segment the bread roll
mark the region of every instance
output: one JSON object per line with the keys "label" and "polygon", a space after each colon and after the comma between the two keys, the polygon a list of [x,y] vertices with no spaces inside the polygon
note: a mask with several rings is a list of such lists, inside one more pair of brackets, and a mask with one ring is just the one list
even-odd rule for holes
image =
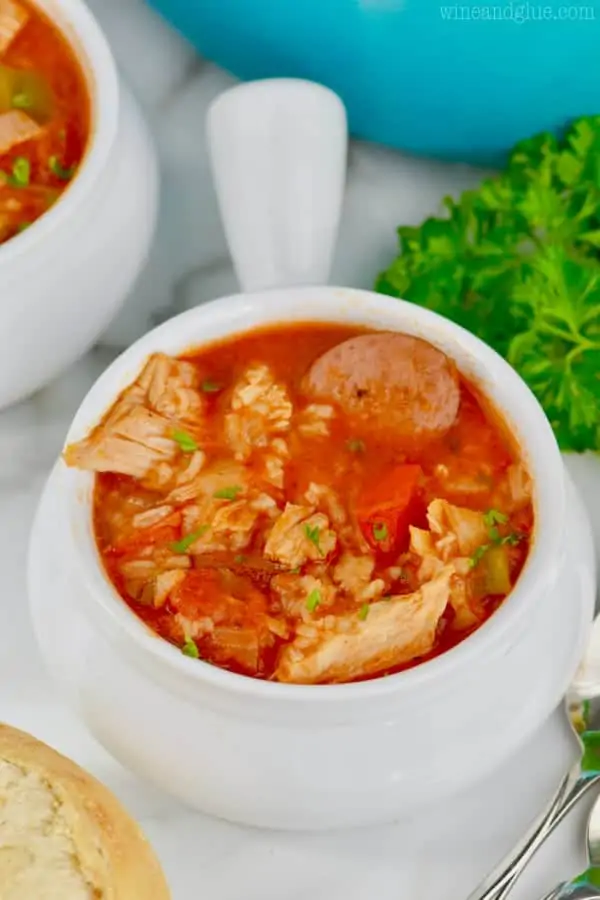
{"label": "bread roll", "polygon": [[29,735],[0,723],[0,900],[169,900],[169,892],[158,861],[139,828],[107,789],[74,763]]}

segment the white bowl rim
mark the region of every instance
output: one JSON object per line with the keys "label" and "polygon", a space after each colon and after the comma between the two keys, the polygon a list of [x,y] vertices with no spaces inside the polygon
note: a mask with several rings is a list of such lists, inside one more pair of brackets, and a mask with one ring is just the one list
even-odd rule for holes
{"label": "white bowl rim", "polygon": [[[231,322],[223,336],[243,334],[266,325],[320,321],[340,324],[332,309],[342,303],[350,308],[347,323],[361,325],[361,316],[352,319],[352,308],[362,301],[372,315],[398,316],[398,329],[422,335],[438,346],[442,337],[469,356],[494,383],[492,398],[499,391],[511,394],[512,401],[499,407],[509,424],[519,425],[527,434],[523,447],[534,486],[535,530],[528,558],[516,586],[488,620],[460,643],[436,657],[395,674],[357,682],[322,685],[304,685],[273,682],[240,675],[202,661],[188,658],[177,648],[151,631],[119,596],[104,571],[93,535],[89,498],[94,475],[63,467],[67,509],[74,546],[73,558],[96,606],[131,646],[189,682],[207,684],[226,692],[271,701],[323,703],[372,699],[412,691],[446,675],[458,666],[469,671],[474,658],[481,660],[526,618],[562,559],[565,500],[564,465],[550,425],[534,395],[508,363],[475,336],[441,316],[405,301],[364,290],[328,286],[278,289],[223,297],[175,316],[141,337],[109,366],[88,392],[73,420],[65,444],[79,440],[99,421],[121,391],[132,382],[151,352],[181,353],[221,339],[213,336],[202,342],[202,323],[221,318]],[[284,306],[302,302],[302,306],[312,303],[319,314],[293,315]],[[489,385],[482,389],[490,397]],[[78,540],[83,526],[84,540]]]}
{"label": "white bowl rim", "polygon": [[[5,267],[12,261],[31,251],[73,214],[74,209],[82,205],[97,179],[104,169],[117,132],[119,109],[119,86],[115,61],[105,36],[91,11],[82,0],[29,0],[35,9],[40,9],[67,42],[79,65],[84,69],[87,62],[92,82],[89,86],[90,117],[90,128],[87,145],[77,174],[55,203],[26,229],[0,245],[0,266]],[[72,36],[66,33],[67,26]]]}

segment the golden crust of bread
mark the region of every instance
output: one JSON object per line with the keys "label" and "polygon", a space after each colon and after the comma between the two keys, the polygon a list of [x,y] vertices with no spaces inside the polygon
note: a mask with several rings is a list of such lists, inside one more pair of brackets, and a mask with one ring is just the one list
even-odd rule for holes
{"label": "golden crust of bread", "polygon": [[[12,887],[0,886],[0,896],[18,900],[32,900],[20,890],[21,876],[29,878],[26,888],[30,894],[32,871],[41,866],[40,896],[54,897],[55,893],[45,891],[46,884],[53,880],[57,870],[69,886],[76,885],[70,894],[75,898],[88,896],[93,900],[169,900],[170,894],[159,863],[141,830],[107,788],[73,762],[31,736],[7,725],[0,725],[0,777],[0,807],[4,799],[5,827],[10,829],[10,807],[18,812],[19,823],[13,832],[20,846],[13,845],[0,834],[0,869],[5,857],[8,861],[5,878]],[[11,870],[11,848],[13,861],[21,854],[29,857],[29,865],[18,873],[14,864]],[[11,791],[18,801],[9,807]],[[40,809],[47,818],[40,823]],[[52,848],[50,853],[45,852],[44,843]]]}

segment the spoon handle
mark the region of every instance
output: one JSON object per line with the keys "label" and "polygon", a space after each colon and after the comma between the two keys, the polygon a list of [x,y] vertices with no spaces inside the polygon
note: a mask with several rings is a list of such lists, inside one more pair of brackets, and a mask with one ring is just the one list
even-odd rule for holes
{"label": "spoon handle", "polygon": [[583,773],[579,760],[565,775],[547,808],[532,824],[524,836],[493,871],[468,898],[468,900],[504,900],[535,853],[575,804],[600,776]]}

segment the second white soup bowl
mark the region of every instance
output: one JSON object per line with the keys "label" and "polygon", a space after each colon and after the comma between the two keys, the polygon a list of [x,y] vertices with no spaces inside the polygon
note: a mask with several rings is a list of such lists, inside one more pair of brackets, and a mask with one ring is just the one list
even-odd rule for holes
{"label": "second white soup bowl", "polygon": [[94,736],[123,764],[195,808],[244,824],[291,829],[353,826],[392,820],[476,782],[494,769],[531,736],[559,701],[582,651],[593,609],[594,555],[586,516],[566,473],[549,424],[533,395],[507,363],[481,342],[452,323],[413,305],[364,291],[319,287],[268,291],[225,298],[183,314],[158,327],[126,351],[99,379],[78,410],[66,442],[79,441],[93,428],[154,351],[178,353],[267,324],[320,320],[395,330],[425,338],[455,360],[461,372],[483,390],[513,430],[534,484],[535,530],[530,554],[516,587],[488,621],[454,649],[406,672],[365,682],[330,686],[298,686],[250,679],[185,656],[147,629],[115,592],[102,567],[92,529],[93,476],[57,463],[38,512],[30,546],[29,583],[34,630],[46,662]]}
{"label": "second white soup bowl", "polygon": [[124,302],[146,261],[156,224],[159,189],[158,165],[152,139],[137,104],[121,80],[107,41],[83,0],[34,0],[35,7],[48,16],[67,41],[80,64],[90,98],[90,134],[87,149],[75,179],[54,206],[23,232],[0,246],[0,409],[23,398],[47,383],[93,346]]}

